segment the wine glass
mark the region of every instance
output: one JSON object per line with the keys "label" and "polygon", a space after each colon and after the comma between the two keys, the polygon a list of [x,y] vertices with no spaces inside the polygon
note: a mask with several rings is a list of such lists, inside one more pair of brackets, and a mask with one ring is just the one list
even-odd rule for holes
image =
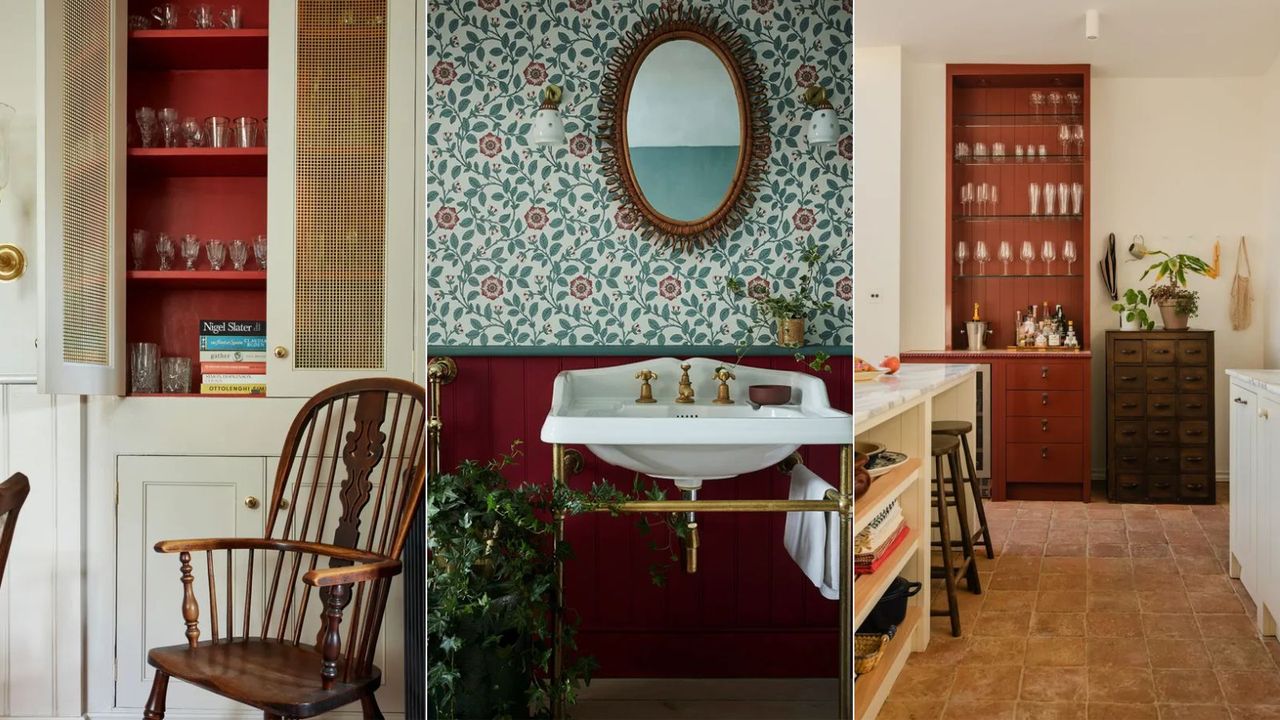
{"label": "wine glass", "polygon": [[185,234],[179,244],[180,253],[186,264],[186,270],[191,271],[195,270],[200,252],[200,245],[197,234]]}
{"label": "wine glass", "polygon": [[966,242],[962,240],[957,242],[955,251],[955,255],[960,267],[960,275],[964,276],[964,264],[968,257],[968,247]]}
{"label": "wine glass", "polygon": [[1041,258],[1045,263],[1045,275],[1051,274],[1051,269],[1052,263],[1056,257],[1056,250],[1053,241],[1049,240],[1045,240],[1042,245],[1041,254]]}
{"label": "wine glass", "polygon": [[220,239],[210,239],[206,244],[206,253],[211,270],[220,271],[224,263],[226,255],[226,247]]}
{"label": "wine glass", "polygon": [[985,275],[985,263],[990,260],[988,249],[985,241],[980,240],[976,242],[974,250],[974,259],[980,264],[980,275]]}
{"label": "wine glass", "polygon": [[1035,253],[1032,243],[1028,240],[1024,240],[1021,246],[1020,253],[1020,257],[1025,263],[1026,274],[1030,276],[1030,263],[1035,260]]}
{"label": "wine glass", "polygon": [[1030,93],[1030,102],[1036,115],[1040,115],[1040,110],[1045,101],[1045,97],[1043,93],[1038,91],[1034,91]]}
{"label": "wine glass", "polygon": [[1056,91],[1052,91],[1046,95],[1046,99],[1052,109],[1052,114],[1057,115],[1058,113],[1058,107],[1062,100],[1062,94]]}
{"label": "wine glass", "polygon": [[1068,145],[1072,138],[1072,134],[1071,127],[1065,124],[1061,124],[1058,129],[1058,138],[1060,142],[1062,150],[1062,155],[1065,156],[1069,154]]}
{"label": "wine glass", "polygon": [[1070,108],[1070,113],[1074,115],[1076,113],[1081,101],[1081,94],[1075,91],[1069,91],[1065,94],[1065,98]]}
{"label": "wine glass", "polygon": [[1078,256],[1077,257],[1076,243],[1072,240],[1065,240],[1062,255],[1063,259],[1067,262],[1067,274],[1071,275],[1071,266]]}
{"label": "wine glass", "polygon": [[265,271],[267,267],[268,254],[267,235],[259,235],[254,238],[253,245],[254,255],[260,269]]}
{"label": "wine glass", "polygon": [[1050,182],[1045,182],[1043,192],[1045,203],[1045,210],[1044,215],[1049,216],[1054,215],[1055,211],[1056,185]]}
{"label": "wine glass", "polygon": [[1001,241],[998,250],[998,259],[1004,264],[1004,274],[1008,276],[1008,266],[1013,257],[1011,246],[1008,241]]}
{"label": "wine glass", "polygon": [[989,186],[986,182],[979,184],[977,191],[977,198],[979,210],[978,215],[987,214],[984,210],[985,207],[989,201],[990,193]]}
{"label": "wine glass", "polygon": [[998,187],[993,184],[990,186],[989,201],[990,207],[989,212],[993,215],[998,215],[997,208],[999,200],[999,194]]}
{"label": "wine glass", "polygon": [[975,198],[974,187],[973,182],[967,182],[961,189],[961,194],[962,214],[972,214],[972,204]]}
{"label": "wine glass", "polygon": [[234,271],[244,271],[248,256],[248,247],[242,240],[234,239],[229,247],[229,254],[233,267]]}
{"label": "wine glass", "polygon": [[174,254],[174,247],[168,234],[164,233],[158,233],[155,247],[156,253],[160,261],[159,270],[166,271],[171,269],[170,264]]}
{"label": "wine glass", "polygon": [[1083,156],[1084,129],[1081,124],[1076,124],[1071,128],[1072,139],[1077,145],[1077,154]]}

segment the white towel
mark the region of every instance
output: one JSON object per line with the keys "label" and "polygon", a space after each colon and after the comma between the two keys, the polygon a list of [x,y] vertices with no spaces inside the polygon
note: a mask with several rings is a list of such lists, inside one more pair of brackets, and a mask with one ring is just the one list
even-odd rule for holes
{"label": "white towel", "polygon": [[[837,511],[827,512],[788,512],[784,532],[784,546],[792,558],[826,599],[839,600],[839,520]],[[834,489],[832,485],[816,475],[802,463],[797,463],[791,472],[790,500],[823,500],[828,491]]]}

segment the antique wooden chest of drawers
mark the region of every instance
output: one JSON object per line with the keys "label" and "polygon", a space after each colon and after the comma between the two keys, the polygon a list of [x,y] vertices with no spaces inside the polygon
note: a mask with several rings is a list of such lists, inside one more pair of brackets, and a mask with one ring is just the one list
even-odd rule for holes
{"label": "antique wooden chest of drawers", "polygon": [[1106,333],[1107,465],[1108,498],[1114,502],[1215,503],[1214,390],[1213,332],[1196,330],[1139,332],[1111,330]]}

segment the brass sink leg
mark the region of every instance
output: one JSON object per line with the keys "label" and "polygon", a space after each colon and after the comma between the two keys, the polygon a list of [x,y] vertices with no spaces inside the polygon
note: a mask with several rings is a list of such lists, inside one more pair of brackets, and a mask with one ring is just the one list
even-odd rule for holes
{"label": "brass sink leg", "polygon": [[695,574],[697,571],[697,554],[700,541],[698,526],[697,522],[691,522],[687,524],[688,530],[688,534],[685,540],[685,570],[687,574]]}

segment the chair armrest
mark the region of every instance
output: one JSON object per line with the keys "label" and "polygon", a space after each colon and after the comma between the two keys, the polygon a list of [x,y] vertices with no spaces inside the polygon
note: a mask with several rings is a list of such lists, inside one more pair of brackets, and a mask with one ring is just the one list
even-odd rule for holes
{"label": "chair armrest", "polygon": [[[352,578],[355,582],[398,574],[400,562],[379,554],[329,544],[266,538],[206,538],[169,540],[157,542],[154,547],[155,551],[161,553],[192,552],[223,550],[260,550],[308,553],[363,564],[359,567],[379,567],[378,573],[367,578]],[[384,565],[396,568],[393,570],[383,569]],[[355,568],[337,568],[343,570],[352,570]]]}
{"label": "chair armrest", "polygon": [[402,569],[401,561],[384,559],[379,561],[358,565],[343,567],[318,568],[309,571],[303,575],[303,582],[308,585],[323,587],[361,582],[367,582],[382,578],[391,577],[399,574]]}

